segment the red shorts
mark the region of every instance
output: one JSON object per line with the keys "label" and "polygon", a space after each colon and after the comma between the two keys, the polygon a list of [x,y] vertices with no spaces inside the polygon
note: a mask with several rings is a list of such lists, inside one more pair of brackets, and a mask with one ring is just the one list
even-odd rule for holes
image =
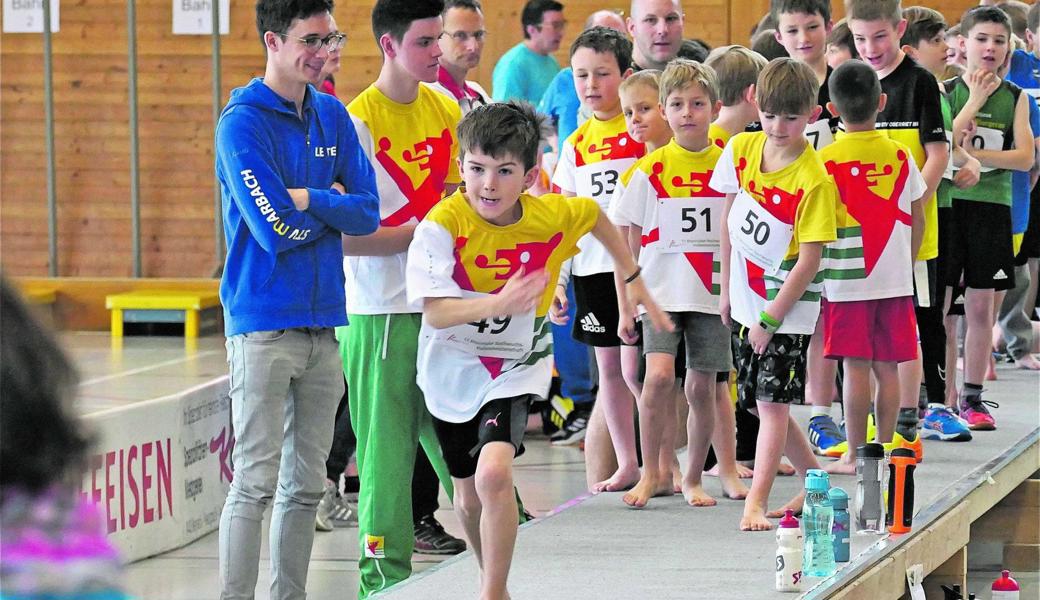
{"label": "red shorts", "polygon": [[913,300],[911,296],[858,301],[832,302],[824,300],[821,308],[823,317],[825,357],[830,359],[855,358],[888,362],[905,362],[917,359],[917,331]]}

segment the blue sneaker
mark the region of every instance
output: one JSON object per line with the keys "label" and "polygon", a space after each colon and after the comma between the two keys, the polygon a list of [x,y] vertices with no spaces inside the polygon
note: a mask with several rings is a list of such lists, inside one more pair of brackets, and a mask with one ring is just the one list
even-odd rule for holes
{"label": "blue sneaker", "polygon": [[920,436],[925,439],[937,439],[945,441],[971,441],[972,435],[967,424],[950,409],[946,407],[929,406],[921,423]]}
{"label": "blue sneaker", "polygon": [[828,450],[846,441],[845,437],[838,427],[834,420],[828,415],[819,415],[811,418],[808,427],[808,437],[814,451],[818,455],[825,455]]}

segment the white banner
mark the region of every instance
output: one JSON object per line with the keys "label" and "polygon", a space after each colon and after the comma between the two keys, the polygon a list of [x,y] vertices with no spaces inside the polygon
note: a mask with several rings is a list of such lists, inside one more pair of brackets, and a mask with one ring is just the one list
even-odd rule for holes
{"label": "white banner", "polygon": [[234,443],[230,430],[230,401],[227,395],[227,376],[182,393],[88,416],[87,421],[98,436],[82,482],[81,494],[98,504],[110,538],[127,561],[137,560],[180,547],[216,529],[232,475],[231,453]]}
{"label": "white banner", "polygon": [[[212,35],[212,5],[211,0],[172,0],[173,14],[173,35]],[[220,30],[221,35],[228,35],[230,26],[230,0],[220,0],[219,8]]]}
{"label": "white banner", "polygon": [[[43,0],[3,0],[3,33],[44,33],[44,19]],[[60,0],[50,0],[51,18],[51,32],[58,32],[60,23],[59,14]]]}

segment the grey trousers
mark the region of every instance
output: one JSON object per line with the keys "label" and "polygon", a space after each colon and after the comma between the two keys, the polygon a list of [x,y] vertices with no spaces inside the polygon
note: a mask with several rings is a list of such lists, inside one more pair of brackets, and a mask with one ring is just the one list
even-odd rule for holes
{"label": "grey trousers", "polygon": [[266,506],[274,499],[270,530],[271,599],[305,599],[306,578],[313,540],[316,508],[323,493],[326,460],[331,446],[337,404],[345,389],[337,343],[333,328],[298,328],[255,332],[229,337],[226,343],[229,366],[232,422],[236,439],[233,451],[234,476],[221,516],[219,531],[219,560],[220,598],[230,600],[253,599],[257,582],[261,545],[261,523]]}
{"label": "grey trousers", "polygon": [[999,311],[998,322],[1009,353],[1015,360],[1020,359],[1031,351],[1033,340],[1033,332],[1031,323],[1026,313],[1025,298],[1030,282],[1030,275],[1027,265],[1015,266],[1015,287],[1007,292]]}

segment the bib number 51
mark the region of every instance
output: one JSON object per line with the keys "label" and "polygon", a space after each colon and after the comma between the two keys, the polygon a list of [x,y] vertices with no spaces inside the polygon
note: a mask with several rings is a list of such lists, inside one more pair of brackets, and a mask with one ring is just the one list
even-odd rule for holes
{"label": "bib number 51", "polygon": [[681,218],[682,222],[681,233],[690,233],[698,230],[698,217],[703,217],[703,225],[705,232],[711,232],[711,213],[710,208],[706,207],[700,210],[695,207],[683,207],[681,211]]}

